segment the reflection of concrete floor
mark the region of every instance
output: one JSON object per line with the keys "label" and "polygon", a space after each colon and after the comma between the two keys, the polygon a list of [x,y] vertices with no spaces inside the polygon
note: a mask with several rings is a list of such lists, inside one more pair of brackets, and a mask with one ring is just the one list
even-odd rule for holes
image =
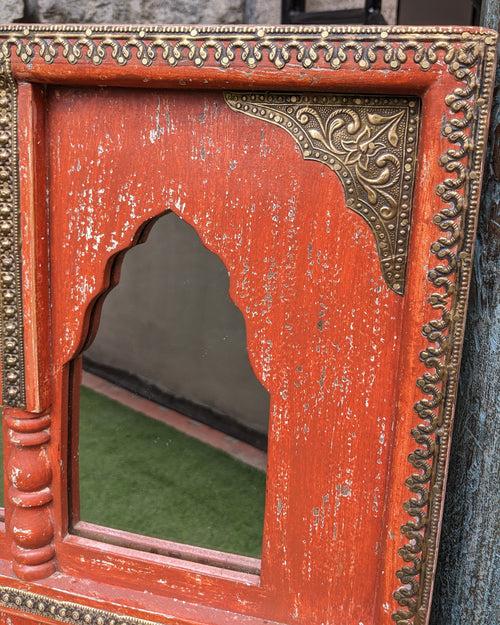
{"label": "reflection of concrete floor", "polygon": [[151,418],[161,421],[174,428],[213,447],[223,451],[244,463],[264,471],[266,470],[267,458],[266,453],[206,425],[193,420],[171,409],[162,406],[132,393],[97,376],[87,372],[83,372],[82,384],[87,387],[134,410],[138,411]]}

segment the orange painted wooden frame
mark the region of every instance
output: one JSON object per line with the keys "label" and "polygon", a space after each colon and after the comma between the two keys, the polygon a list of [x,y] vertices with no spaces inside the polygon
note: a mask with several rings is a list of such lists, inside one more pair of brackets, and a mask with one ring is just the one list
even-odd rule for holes
{"label": "orange painted wooden frame", "polygon": [[[13,26],[0,29],[2,72],[0,76],[2,218],[3,374],[6,510],[5,530],[0,539],[0,607],[8,612],[32,614],[39,622],[224,624],[383,625],[424,625],[428,618],[451,431],[495,58],[495,32],[477,29],[438,28],[200,27]],[[97,329],[100,304],[118,280],[122,254],[144,239],[155,218],[173,210],[196,229],[204,245],[220,256],[229,271],[231,295],[246,320],[249,356],[256,374],[271,394],[268,479],[262,562],[83,525],[76,500],[69,495],[77,480],[75,427],[80,355]],[[419,97],[422,110],[404,294],[393,292],[383,279],[372,233],[365,222],[346,206],[341,181],[331,169],[304,159],[284,129],[228,108],[222,91],[399,95]]]}

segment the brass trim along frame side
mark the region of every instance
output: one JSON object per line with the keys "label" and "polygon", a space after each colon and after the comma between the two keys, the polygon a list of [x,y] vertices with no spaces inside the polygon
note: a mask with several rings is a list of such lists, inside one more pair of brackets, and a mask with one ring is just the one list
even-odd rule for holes
{"label": "brass trim along frame side", "polygon": [[9,58],[0,59],[0,265],[1,277],[0,296],[1,300],[0,323],[0,346],[2,362],[2,381],[3,403],[11,406],[24,407],[25,401],[22,297],[21,280],[20,219],[19,208],[19,181],[17,139],[17,84],[12,78]]}
{"label": "brass trim along frame side", "polygon": [[38,594],[18,589],[0,586],[0,608],[13,609],[42,618],[47,618],[70,625],[158,625],[152,621],[137,618],[113,613],[96,608],[86,606],[72,602],[64,601]]}
{"label": "brass trim along frame side", "polygon": [[399,625],[427,625],[429,617],[435,571],[445,484],[465,326],[467,304],[481,188],[483,163],[488,133],[488,125],[496,62],[495,41],[493,37],[486,46],[468,46],[458,51],[453,59],[448,58],[448,69],[460,85],[444,98],[448,109],[447,119],[441,132],[449,140],[449,148],[440,156],[440,166],[445,170],[445,177],[435,190],[443,208],[432,218],[442,234],[430,247],[439,262],[426,276],[436,291],[429,297],[429,305],[436,315],[421,327],[429,346],[418,355],[428,370],[415,382],[424,396],[413,406],[421,421],[411,432],[417,447],[408,459],[415,471],[405,481],[412,495],[404,506],[410,518],[401,529],[408,542],[399,552],[406,564],[397,572],[402,586],[393,594],[403,608],[392,616]]}

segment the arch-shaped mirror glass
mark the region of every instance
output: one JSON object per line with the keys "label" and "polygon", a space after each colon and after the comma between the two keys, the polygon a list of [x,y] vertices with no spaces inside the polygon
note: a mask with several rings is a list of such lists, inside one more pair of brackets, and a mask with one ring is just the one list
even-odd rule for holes
{"label": "arch-shaped mirror glass", "polygon": [[230,298],[228,274],[220,259],[203,246],[195,230],[171,212],[154,224],[147,243],[129,251],[123,261],[119,283],[104,302],[96,338],[73,368],[77,375],[83,363],[79,410],[73,409],[73,454],[72,532],[125,545],[183,557],[212,561],[203,551],[193,555],[167,541],[253,557],[260,556],[265,496],[265,476],[269,397],[252,370],[247,353],[244,319]]}

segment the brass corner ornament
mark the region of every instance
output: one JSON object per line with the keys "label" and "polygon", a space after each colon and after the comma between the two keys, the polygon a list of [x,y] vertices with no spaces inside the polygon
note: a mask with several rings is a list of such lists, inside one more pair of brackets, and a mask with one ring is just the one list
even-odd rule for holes
{"label": "brass corner ornament", "polygon": [[390,288],[398,294],[404,293],[410,227],[412,196],[415,176],[416,156],[420,111],[419,98],[409,97],[337,95],[316,93],[277,93],[225,92],[225,100],[231,109],[281,127],[293,137],[305,159],[323,163],[337,174],[345,190],[347,206],[366,221],[374,234],[383,277]]}

